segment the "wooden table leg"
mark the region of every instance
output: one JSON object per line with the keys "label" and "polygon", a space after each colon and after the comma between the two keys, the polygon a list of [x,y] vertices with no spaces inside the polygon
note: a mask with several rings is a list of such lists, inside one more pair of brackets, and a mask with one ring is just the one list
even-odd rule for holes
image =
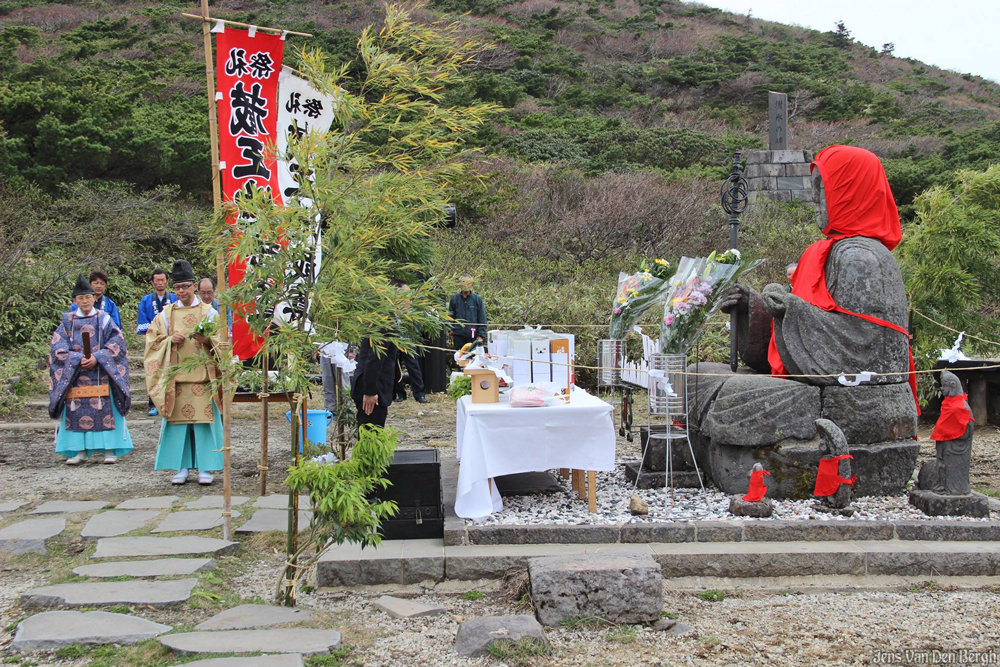
{"label": "wooden table leg", "polygon": [[596,512],[596,471],[587,471],[588,481],[588,500],[589,510],[592,514]]}

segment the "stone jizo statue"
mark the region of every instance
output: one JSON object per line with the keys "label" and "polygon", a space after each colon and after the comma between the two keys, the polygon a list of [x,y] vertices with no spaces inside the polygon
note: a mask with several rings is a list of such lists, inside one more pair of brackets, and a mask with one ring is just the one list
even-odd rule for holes
{"label": "stone jizo statue", "polygon": [[950,372],[942,371],[940,383],[944,397],[940,416],[931,438],[936,442],[936,459],[925,463],[918,474],[918,488],[948,495],[962,495],[971,493],[970,468],[974,423],[967,397],[957,376]]}
{"label": "stone jizo statue", "polygon": [[927,462],[919,470],[916,486],[910,493],[909,502],[929,516],[964,516],[989,517],[988,499],[983,495],[972,491],[970,480],[971,455],[974,430],[974,422],[971,409],[958,377],[951,372],[942,371],[940,381],[943,396],[941,414],[931,435],[936,447],[936,458]]}
{"label": "stone jizo statue", "polygon": [[818,498],[820,509],[847,511],[853,498],[853,486],[857,478],[853,473],[853,457],[849,451],[847,440],[840,428],[833,422],[827,419],[818,419],[815,423],[820,436],[819,452],[820,460],[813,495]]}

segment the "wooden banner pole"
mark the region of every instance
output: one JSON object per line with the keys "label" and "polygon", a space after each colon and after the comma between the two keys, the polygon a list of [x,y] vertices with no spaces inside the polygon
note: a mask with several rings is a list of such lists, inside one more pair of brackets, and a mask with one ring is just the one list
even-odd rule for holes
{"label": "wooden banner pole", "polygon": [[262,367],[263,373],[261,399],[262,408],[261,423],[261,460],[259,466],[259,495],[266,496],[268,465],[268,438],[269,416],[269,356],[265,353],[262,360]]}
{"label": "wooden banner pole", "polygon": [[[203,32],[206,75],[212,169],[211,171],[214,215],[218,215],[221,209],[221,177],[219,167],[219,149],[212,41],[209,23],[206,19],[203,23]],[[223,412],[222,416],[223,432],[223,539],[232,540],[231,501],[231,410],[232,399],[227,380],[223,383]],[[227,307],[220,300],[219,320],[222,324],[222,353],[226,364],[231,353],[231,344],[228,326],[228,316]],[[219,252],[216,256],[216,271],[219,297],[225,292],[227,284],[225,252]],[[208,19],[208,0],[201,0],[202,17]]]}

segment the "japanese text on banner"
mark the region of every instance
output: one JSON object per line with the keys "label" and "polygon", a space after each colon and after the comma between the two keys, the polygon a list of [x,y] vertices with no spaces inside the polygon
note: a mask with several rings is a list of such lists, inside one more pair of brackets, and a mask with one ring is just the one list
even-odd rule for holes
{"label": "japanese text on banner", "polygon": [[[282,63],[284,43],[280,36],[257,31],[252,38],[247,31],[228,28],[217,34],[216,51],[217,95],[220,143],[220,167],[224,200],[232,202],[261,190],[266,191],[278,206],[282,201],[275,163],[265,161],[263,153],[267,142],[275,143],[278,133],[278,81]],[[237,307],[233,320],[233,350],[235,355],[244,360],[255,356],[262,342],[253,335]],[[238,284],[245,276],[247,264],[254,259],[230,257],[228,269],[229,285]],[[229,224],[237,224],[239,220],[233,219]]]}

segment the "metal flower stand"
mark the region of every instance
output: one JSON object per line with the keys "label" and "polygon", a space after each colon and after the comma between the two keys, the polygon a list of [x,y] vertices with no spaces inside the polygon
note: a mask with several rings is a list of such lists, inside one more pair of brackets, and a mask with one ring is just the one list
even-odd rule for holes
{"label": "metal flower stand", "polygon": [[664,440],[666,464],[665,487],[670,487],[670,504],[674,502],[675,496],[673,479],[672,442],[682,440],[686,441],[701,491],[705,489],[689,435],[687,409],[688,384],[686,375],[687,359],[685,354],[654,354],[650,360],[648,391],[647,443],[643,450],[643,465],[654,439]]}
{"label": "metal flower stand", "polygon": [[[632,408],[631,392],[622,381],[622,371],[624,367],[626,356],[626,343],[624,339],[603,339],[597,341],[598,347],[598,360],[597,383],[599,395],[606,393],[610,404],[615,407],[621,406],[622,411],[618,434],[632,441]],[[616,399],[616,394],[620,391],[620,398]]]}

